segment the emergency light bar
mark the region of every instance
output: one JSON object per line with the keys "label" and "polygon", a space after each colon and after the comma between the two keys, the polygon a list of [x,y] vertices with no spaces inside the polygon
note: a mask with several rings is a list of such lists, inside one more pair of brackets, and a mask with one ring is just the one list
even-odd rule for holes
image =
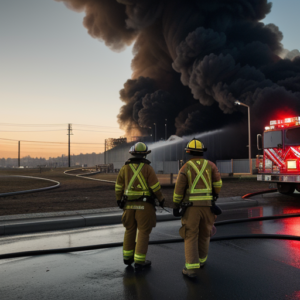
{"label": "emergency light bar", "polygon": [[287,118],[286,118],[282,120],[274,120],[270,121],[270,126],[265,127],[265,130],[270,130],[278,128],[282,128],[291,126],[295,126],[300,125],[300,116],[297,117]]}

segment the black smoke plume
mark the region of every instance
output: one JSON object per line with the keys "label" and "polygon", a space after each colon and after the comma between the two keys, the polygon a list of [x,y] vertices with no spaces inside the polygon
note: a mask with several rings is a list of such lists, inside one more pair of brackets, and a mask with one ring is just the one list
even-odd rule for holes
{"label": "black smoke plume", "polygon": [[121,99],[124,103],[118,116],[121,127],[125,129],[138,128],[142,134],[146,134],[149,127],[156,123],[161,137],[164,135],[163,120],[168,119],[169,129],[179,135],[189,134],[222,127],[231,124],[235,124],[246,119],[247,109],[235,107],[234,103],[237,99],[251,107],[252,119],[257,129],[261,131],[263,127],[276,112],[288,108],[296,114],[300,114],[300,56],[297,50],[290,52],[284,49],[281,43],[283,36],[278,27],[273,24],[266,25],[260,21],[271,11],[271,4],[266,0],[55,0],[65,3],[69,8],[79,11],[85,11],[84,25],[92,37],[102,40],[114,51],[119,51],[134,42],[132,67],[133,73],[120,92]]}

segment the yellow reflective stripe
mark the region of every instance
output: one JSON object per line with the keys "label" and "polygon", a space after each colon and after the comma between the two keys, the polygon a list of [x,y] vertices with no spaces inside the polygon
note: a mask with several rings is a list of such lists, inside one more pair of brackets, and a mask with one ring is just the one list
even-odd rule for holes
{"label": "yellow reflective stripe", "polygon": [[[132,195],[134,200],[135,196],[150,196],[151,194],[149,190],[145,179],[141,172],[141,170],[144,165],[142,162],[137,169],[136,171],[135,167],[131,164],[129,164],[129,165],[131,169],[134,174],[128,185],[126,192],[125,190],[125,195],[127,195],[130,201],[130,195],[131,197]],[[130,190],[136,178],[137,178],[142,187],[142,191],[132,191]]]}
{"label": "yellow reflective stripe", "polygon": [[213,186],[216,187],[222,187],[222,180],[221,180],[217,182],[213,182]]}
{"label": "yellow reflective stripe", "polygon": [[209,171],[209,170],[206,169],[206,173],[209,181],[209,186],[211,189],[212,185],[211,180],[211,175]]}
{"label": "yellow reflective stripe", "polygon": [[115,184],[115,191],[119,191],[123,190],[123,185]]}
{"label": "yellow reflective stripe", "polygon": [[142,190],[146,190],[147,188],[144,183],[140,175],[140,173],[137,177],[142,187]]}
{"label": "yellow reflective stripe", "polygon": [[200,200],[198,201],[205,200],[213,200],[213,196],[189,196],[188,200],[191,201],[196,201]]}
{"label": "yellow reflective stripe", "polygon": [[178,203],[183,199],[183,195],[179,195],[174,192],[173,197],[173,202]]}
{"label": "yellow reflective stripe", "polygon": [[128,198],[130,196],[143,196],[141,195],[149,196],[151,195],[149,191],[129,191],[127,194]]}
{"label": "yellow reflective stripe", "polygon": [[140,210],[144,210],[144,206],[132,205],[126,205],[125,208],[126,209]]}
{"label": "yellow reflective stripe", "polygon": [[185,265],[187,269],[193,269],[200,268],[200,263],[190,264],[186,263]]}
{"label": "yellow reflective stripe", "polygon": [[145,258],[146,256],[146,254],[135,254],[135,257],[140,258]]}
{"label": "yellow reflective stripe", "polygon": [[160,186],[158,187],[152,191],[154,192],[154,193],[160,190],[162,188]]}
{"label": "yellow reflective stripe", "polygon": [[158,181],[157,183],[149,187],[153,190],[156,189],[158,187],[160,187],[160,185]]}
{"label": "yellow reflective stripe", "polygon": [[141,261],[141,262],[145,261],[146,255],[144,254],[134,254],[134,260],[137,261]]}
{"label": "yellow reflective stripe", "polygon": [[156,192],[161,189],[160,183],[158,181],[156,184],[150,187],[154,193],[155,192]]}
{"label": "yellow reflective stripe", "polygon": [[[205,179],[202,175],[203,175],[203,171],[204,172],[208,162],[205,160],[201,169],[199,173],[199,169],[198,172],[198,173],[195,179],[191,188],[191,193],[194,193],[195,186],[196,186],[200,178],[204,181],[205,184],[207,189],[209,188]],[[194,165],[192,161],[191,164],[193,167],[194,168],[198,168]]]}
{"label": "yellow reflective stripe", "polygon": [[124,259],[128,259],[132,257],[134,253],[134,250],[123,250],[123,255]]}
{"label": "yellow reflective stripe", "polygon": [[144,190],[148,190],[148,185],[143,175],[142,174],[141,172],[139,175],[139,179],[143,184],[141,185],[144,185]]}
{"label": "yellow reflective stripe", "polygon": [[201,263],[205,263],[208,257],[207,255],[206,257],[202,259],[200,257],[199,259],[200,264]]}
{"label": "yellow reflective stripe", "polygon": [[189,186],[193,185],[192,184],[192,178],[190,169],[188,169],[187,172]]}
{"label": "yellow reflective stripe", "polygon": [[191,161],[189,161],[188,164],[193,167],[193,168],[197,175],[199,172],[199,170],[195,164]]}
{"label": "yellow reflective stripe", "polygon": [[[203,174],[208,164],[208,160],[204,160],[204,162],[200,171],[199,170],[195,164],[191,161],[188,162],[189,165],[194,169],[197,174],[197,175],[192,185],[192,187],[190,183],[189,184],[191,187],[192,188],[188,190],[189,194],[207,193],[211,193],[212,191],[211,183],[209,173],[209,172],[207,169],[206,172],[207,173],[209,180],[209,184],[208,184]],[[200,178],[202,179],[206,187],[206,189],[195,189],[196,186],[200,179]],[[191,182],[191,179],[188,181]],[[187,175],[191,176],[190,174]]]}
{"label": "yellow reflective stripe", "polygon": [[129,188],[130,190],[136,178],[139,174],[141,170],[144,165],[145,164],[141,163],[136,171],[136,169],[135,169],[133,165],[129,164],[130,167],[134,174],[129,183],[127,187],[127,191],[126,189],[125,194],[127,194],[129,190]]}

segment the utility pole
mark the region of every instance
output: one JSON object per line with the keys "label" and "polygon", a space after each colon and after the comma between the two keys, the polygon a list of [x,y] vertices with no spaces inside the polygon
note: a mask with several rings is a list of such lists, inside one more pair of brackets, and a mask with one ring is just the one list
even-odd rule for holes
{"label": "utility pole", "polygon": [[165,140],[167,140],[167,119],[165,119]]}
{"label": "utility pole", "polygon": [[104,159],[104,164],[106,164],[106,138],[105,140],[105,146]]}
{"label": "utility pole", "polygon": [[156,143],[157,139],[157,128],[156,123],[154,123],[155,129],[155,138],[154,140]]}
{"label": "utility pole", "polygon": [[248,147],[249,165],[249,172],[252,176],[253,171],[252,170],[251,150],[251,133],[250,116],[250,106],[247,105],[239,101],[235,101],[234,103],[235,105],[239,105],[244,106],[248,108]]}
{"label": "utility pole", "polygon": [[70,140],[70,136],[73,135],[72,132],[72,124],[68,124],[68,135],[67,133],[68,137],[68,167],[72,166],[71,165],[71,160],[70,149],[71,145]]}
{"label": "utility pole", "polygon": [[18,167],[20,167],[20,141],[18,141]]}

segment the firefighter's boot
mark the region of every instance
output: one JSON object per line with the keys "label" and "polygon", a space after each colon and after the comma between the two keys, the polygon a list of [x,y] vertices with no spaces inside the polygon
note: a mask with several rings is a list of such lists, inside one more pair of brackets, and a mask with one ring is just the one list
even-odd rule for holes
{"label": "firefighter's boot", "polygon": [[143,269],[148,267],[151,266],[151,261],[147,260],[144,261],[146,262],[140,263],[135,263],[135,269],[136,271],[143,270]]}
{"label": "firefighter's boot", "polygon": [[187,276],[191,278],[197,277],[196,276],[196,270],[194,269],[187,269],[185,266],[182,271],[183,275]]}
{"label": "firefighter's boot", "polygon": [[130,265],[134,262],[134,258],[132,257],[133,258],[125,259],[124,260],[124,264],[126,265]]}

